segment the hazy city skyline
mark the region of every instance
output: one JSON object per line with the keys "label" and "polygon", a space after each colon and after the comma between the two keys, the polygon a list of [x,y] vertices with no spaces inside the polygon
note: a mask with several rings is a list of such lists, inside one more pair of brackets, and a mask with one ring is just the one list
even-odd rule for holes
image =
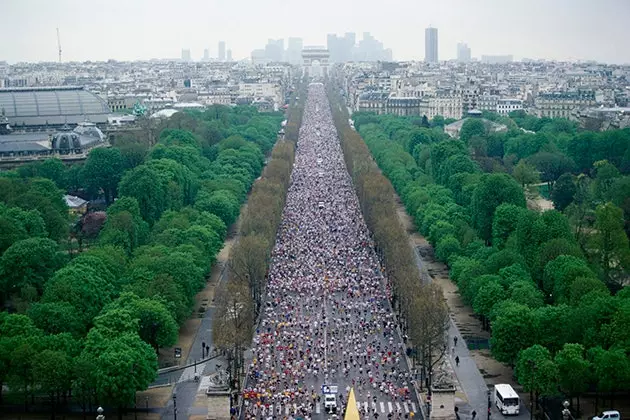
{"label": "hazy city skyline", "polygon": [[[387,47],[392,49],[396,60],[424,60],[424,29],[431,25],[439,30],[438,57],[442,60],[456,59],[458,42],[464,42],[472,49],[473,57],[484,55],[512,55],[517,59],[593,60],[610,63],[630,63],[630,50],[621,48],[626,35],[624,27],[630,19],[630,0],[557,0],[553,1],[537,0],[508,4],[499,0],[453,0],[433,1],[389,0],[386,4],[372,0],[361,1],[359,8],[355,2],[326,0],[301,5],[285,0],[227,2],[184,0],[175,3],[152,0],[95,0],[87,2],[76,0],[4,0],[2,8],[4,18],[0,30],[0,38],[5,41],[0,52],[0,59],[13,63],[23,61],[57,61],[56,27],[60,30],[64,61],[100,61],[109,59],[128,60],[159,58],[179,58],[183,49],[189,49],[193,60],[200,60],[208,48],[211,57],[218,57],[217,43],[224,40],[236,59],[247,58],[254,49],[264,48],[268,38],[302,37],[305,45],[326,45],[326,34],[355,32],[359,41],[364,32],[369,32]],[[296,18],[287,19],[286,13]]]}

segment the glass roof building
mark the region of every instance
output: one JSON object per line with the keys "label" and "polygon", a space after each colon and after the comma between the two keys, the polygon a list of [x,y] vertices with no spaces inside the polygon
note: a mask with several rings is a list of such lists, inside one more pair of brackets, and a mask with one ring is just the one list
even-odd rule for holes
{"label": "glass roof building", "polygon": [[107,118],[110,112],[106,101],[98,96],[80,87],[43,87],[39,88],[24,88],[0,89],[0,114],[4,114],[13,128],[19,130],[37,129],[47,127],[60,127],[65,124],[74,125],[86,120],[99,125],[107,123]]}

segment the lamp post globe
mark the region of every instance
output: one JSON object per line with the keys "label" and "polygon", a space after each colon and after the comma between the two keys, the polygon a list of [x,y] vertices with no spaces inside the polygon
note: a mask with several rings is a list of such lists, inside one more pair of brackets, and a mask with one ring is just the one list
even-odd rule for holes
{"label": "lamp post globe", "polygon": [[105,416],[103,414],[104,410],[103,408],[99,406],[97,409],[98,416],[97,414],[96,419],[97,420],[105,420]]}

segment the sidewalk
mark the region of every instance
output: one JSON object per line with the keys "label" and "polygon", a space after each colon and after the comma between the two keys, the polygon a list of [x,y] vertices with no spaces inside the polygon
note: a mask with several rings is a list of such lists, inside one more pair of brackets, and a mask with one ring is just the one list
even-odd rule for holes
{"label": "sidewalk", "polygon": [[[488,392],[493,390],[487,385],[470,352],[464,339],[454,321],[451,309],[451,316],[449,332],[449,354],[447,358],[447,368],[452,372],[456,387],[455,405],[459,408],[459,415],[462,420],[472,419],[472,412],[476,411],[478,420],[503,418],[492,402],[491,416],[488,415]],[[411,238],[409,243],[413,250],[423,283],[429,283],[433,281],[425,266],[423,260]],[[529,412],[526,406],[521,404],[520,414],[514,419],[529,419]],[[452,350],[455,337],[459,338],[453,354]],[[455,366],[455,357],[459,357],[459,366]]]}

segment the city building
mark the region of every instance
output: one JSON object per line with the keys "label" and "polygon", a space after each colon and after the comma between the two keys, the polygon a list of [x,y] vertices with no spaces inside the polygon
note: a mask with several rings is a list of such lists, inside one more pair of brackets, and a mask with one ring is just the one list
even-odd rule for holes
{"label": "city building", "polygon": [[270,62],[271,60],[267,57],[265,49],[256,49],[251,52],[251,60],[253,65],[264,65]]}
{"label": "city building", "polygon": [[357,111],[362,112],[369,112],[374,113],[379,115],[386,113],[386,102],[388,98],[388,93],[384,92],[369,91],[363,93],[358,97],[357,104]]}
{"label": "city building", "polygon": [[7,163],[44,158],[57,157],[63,160],[81,160],[86,158],[89,151],[96,147],[105,147],[109,145],[104,134],[92,123],[80,123],[73,131],[66,125],[54,133],[40,131],[27,133],[20,133],[0,135],[0,161]]}
{"label": "city building", "polygon": [[570,118],[573,111],[577,108],[586,108],[594,106],[596,104],[594,91],[574,91],[572,92],[554,92],[540,93],[535,100],[535,112],[538,117],[561,118]]}
{"label": "city building", "polygon": [[419,115],[425,116],[429,119],[432,119],[438,115],[448,118],[458,119],[462,117],[462,100],[461,96],[455,95],[445,95],[443,96],[426,96],[420,99],[419,110]]}
{"label": "city building", "polygon": [[[362,40],[352,49],[352,57],[348,60],[364,62],[387,61],[392,61],[392,53],[391,49],[385,49],[383,43],[374,38],[369,32],[364,32]],[[341,41],[342,49],[342,58],[344,58],[343,54],[347,54],[347,47],[350,43],[354,43],[356,38],[354,33],[347,33]]]}
{"label": "city building", "polygon": [[221,63],[222,62],[226,61],[226,43],[223,41],[219,41],[218,46],[218,59]]}
{"label": "city building", "polygon": [[414,97],[389,97],[386,102],[386,113],[401,116],[420,116],[420,107],[421,99]]}
{"label": "city building", "polygon": [[286,52],[286,61],[294,65],[298,65],[302,63],[301,55],[303,47],[303,42],[302,38],[290,37],[288,40],[288,46]]}
{"label": "city building", "polygon": [[181,53],[181,57],[182,61],[188,62],[191,61],[191,54],[190,49],[182,49]]}
{"label": "city building", "polygon": [[596,108],[585,108],[575,110],[571,119],[576,120],[579,122],[581,128],[593,131],[603,131],[615,129],[622,129],[630,127],[630,107],[620,107],[604,108],[598,107]]}
{"label": "city building", "polygon": [[466,43],[458,43],[457,48],[457,61],[461,63],[467,63],[471,61],[471,50]]}
{"label": "city building", "polygon": [[438,63],[438,32],[437,28],[430,27],[425,29],[425,62],[430,63]]}
{"label": "city building", "polygon": [[284,40],[282,39],[272,40],[274,39],[268,39],[268,43],[265,47],[265,56],[269,61],[274,62],[282,62],[284,58]]}
{"label": "city building", "polygon": [[205,48],[207,49],[204,49],[204,53],[203,58],[204,61],[208,61],[210,60],[210,56],[209,49]]}
{"label": "city building", "polygon": [[521,110],[523,109],[523,101],[519,99],[507,98],[502,99],[498,99],[496,106],[496,112],[502,115],[506,115],[514,111]]}
{"label": "city building", "polygon": [[106,124],[110,110],[106,101],[102,98],[80,87],[34,87],[30,88],[0,89],[0,110],[5,116],[13,129],[28,131],[62,126],[66,124],[74,125],[87,120],[97,124]]}
{"label": "city building", "polygon": [[226,61],[228,62],[232,62],[233,60],[232,54],[232,50],[230,49],[228,49],[226,55]]}
{"label": "city building", "polygon": [[499,95],[494,95],[486,93],[487,94],[480,95],[477,99],[477,105],[476,109],[483,111],[496,112],[498,103],[500,98]]}
{"label": "city building", "polygon": [[[335,34],[327,34],[327,47],[330,53],[330,60],[334,63],[339,63],[352,61],[355,47],[356,37],[354,33],[347,33],[342,37],[340,37]],[[378,46],[375,51],[371,51],[366,55],[371,56],[379,52]],[[368,47],[371,48],[373,44]]]}

